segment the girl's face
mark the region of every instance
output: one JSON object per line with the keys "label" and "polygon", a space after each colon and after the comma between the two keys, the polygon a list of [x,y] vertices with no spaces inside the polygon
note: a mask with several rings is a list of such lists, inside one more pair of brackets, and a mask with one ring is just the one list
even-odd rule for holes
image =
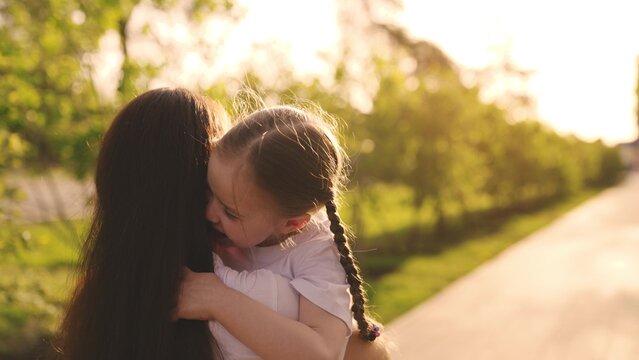
{"label": "girl's face", "polygon": [[216,230],[224,234],[233,245],[240,247],[251,247],[263,243],[270,243],[282,235],[288,219],[278,215],[276,204],[270,195],[266,193],[254,184],[251,173],[243,159],[227,159],[219,156],[214,149],[209,161],[207,178],[211,193],[207,207],[206,216]]}

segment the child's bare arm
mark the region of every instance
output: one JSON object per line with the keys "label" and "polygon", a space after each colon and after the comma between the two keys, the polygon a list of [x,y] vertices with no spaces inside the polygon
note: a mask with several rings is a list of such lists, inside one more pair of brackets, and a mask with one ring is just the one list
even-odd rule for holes
{"label": "child's bare arm", "polygon": [[313,303],[303,296],[300,296],[299,321],[307,325],[317,333],[318,339],[323,342],[323,346],[326,351],[325,357],[329,359],[337,359],[346,342],[349,330],[343,321]]}
{"label": "child's bare arm", "polygon": [[[226,286],[214,273],[194,273],[186,270],[177,310],[178,317],[188,319],[215,320],[224,326],[226,330],[264,359],[336,359],[346,340],[346,328],[342,321],[318,308],[307,300],[304,302],[300,301],[300,318],[304,317],[314,328],[306,324],[285,317],[239,292]],[[334,341],[338,332],[341,338]]]}

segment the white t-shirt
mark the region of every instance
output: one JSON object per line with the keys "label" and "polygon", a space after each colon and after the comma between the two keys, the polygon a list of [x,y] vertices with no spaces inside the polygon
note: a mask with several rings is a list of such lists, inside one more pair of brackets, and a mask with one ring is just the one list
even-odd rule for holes
{"label": "white t-shirt", "polygon": [[[226,285],[239,291],[283,315],[294,320],[299,320],[299,295],[303,296],[316,305],[343,321],[349,330],[349,336],[352,323],[350,304],[351,300],[344,270],[339,261],[339,253],[334,243],[329,221],[324,212],[314,215],[301,233],[294,236],[288,243],[266,247],[255,247],[246,249],[230,248],[219,250],[220,257],[215,256],[215,272]],[[218,322],[210,322],[210,329],[222,349],[225,359],[259,359],[259,357],[230,334]],[[340,357],[344,355],[346,341]]]}

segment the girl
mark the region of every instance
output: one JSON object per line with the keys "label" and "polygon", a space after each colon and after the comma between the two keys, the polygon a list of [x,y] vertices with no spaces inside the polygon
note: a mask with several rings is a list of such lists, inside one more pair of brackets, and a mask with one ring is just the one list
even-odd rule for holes
{"label": "girl", "polygon": [[[299,303],[289,303],[289,318],[282,317],[225,287],[212,275],[187,272],[178,309],[178,315],[185,318],[216,319],[211,329],[216,338],[222,339],[231,333],[263,358],[320,358],[335,359],[343,356],[352,321],[348,306],[352,296],[352,312],[360,333],[366,340],[373,341],[379,334],[379,327],[368,319],[365,313],[365,297],[359,272],[351,253],[336,207],[336,202],[344,177],[344,155],[328,126],[319,116],[289,107],[282,106],[255,112],[238,124],[214,144],[209,164],[208,181],[212,193],[206,216],[220,235],[220,245],[216,250],[223,259],[239,270],[270,270],[287,278],[299,296]],[[232,275],[234,279],[248,279],[253,285],[259,280],[250,273],[234,273],[216,258],[216,271]],[[246,282],[238,281],[237,288],[246,292]],[[245,326],[252,321],[260,326]],[[229,358],[234,358],[232,353],[226,352]]]}

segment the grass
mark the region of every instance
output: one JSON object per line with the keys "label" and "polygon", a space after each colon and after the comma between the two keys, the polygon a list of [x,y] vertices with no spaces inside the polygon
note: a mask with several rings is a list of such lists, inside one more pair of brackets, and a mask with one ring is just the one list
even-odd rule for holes
{"label": "grass", "polygon": [[[364,272],[372,275],[369,279],[369,295],[373,311],[383,323],[388,323],[411,308],[433,296],[456,280],[497,255],[511,245],[537,230],[547,225],[568,211],[595,195],[598,191],[590,190],[571,197],[539,211],[528,214],[519,215],[506,220],[497,231],[490,233],[465,239],[454,246],[433,254],[401,255],[389,255],[370,253],[363,253],[358,256],[361,262]],[[385,272],[379,270],[387,269],[389,272],[377,277],[375,272],[370,273],[371,269],[376,269],[377,274]]]}
{"label": "grass", "polygon": [[[59,320],[72,283],[72,270],[77,262],[78,242],[60,223],[45,223],[31,225],[1,224],[0,229],[0,242],[3,246],[0,265],[0,358],[34,358],[39,348],[46,348],[46,343],[42,340],[48,337],[54,332]],[[84,223],[77,221],[74,225],[79,231],[83,231]]]}

